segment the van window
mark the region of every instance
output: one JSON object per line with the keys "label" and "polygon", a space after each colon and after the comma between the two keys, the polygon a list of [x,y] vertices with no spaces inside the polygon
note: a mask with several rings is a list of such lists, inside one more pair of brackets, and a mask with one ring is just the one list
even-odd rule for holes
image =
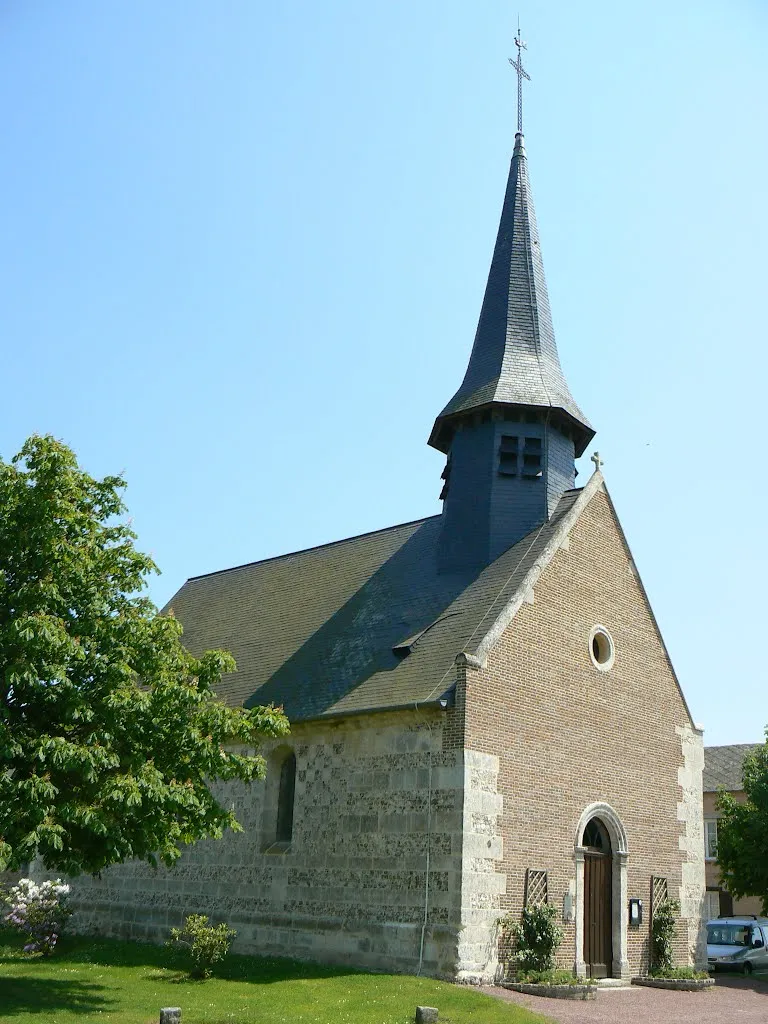
{"label": "van window", "polygon": [[749,926],[745,925],[734,925],[714,923],[708,926],[707,931],[707,943],[714,945],[729,945],[743,947],[751,944],[750,936],[751,930]]}

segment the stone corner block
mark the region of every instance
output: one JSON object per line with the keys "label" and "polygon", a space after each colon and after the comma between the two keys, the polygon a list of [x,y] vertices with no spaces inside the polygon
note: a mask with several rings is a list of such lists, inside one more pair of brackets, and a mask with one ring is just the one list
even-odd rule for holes
{"label": "stone corner block", "polygon": [[500,763],[499,756],[465,748],[464,753],[464,761],[466,766],[470,767],[498,772]]}
{"label": "stone corner block", "polygon": [[415,1020],[416,1024],[437,1024],[438,1018],[438,1009],[433,1007],[423,1006],[417,1006],[416,1009]]}

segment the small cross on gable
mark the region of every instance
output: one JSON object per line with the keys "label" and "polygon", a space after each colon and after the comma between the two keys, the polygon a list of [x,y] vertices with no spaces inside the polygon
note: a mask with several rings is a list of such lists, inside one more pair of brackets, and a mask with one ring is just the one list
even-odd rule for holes
{"label": "small cross on gable", "polygon": [[599,452],[595,451],[590,460],[594,463],[596,472],[599,471],[604,464],[604,461],[600,457]]}

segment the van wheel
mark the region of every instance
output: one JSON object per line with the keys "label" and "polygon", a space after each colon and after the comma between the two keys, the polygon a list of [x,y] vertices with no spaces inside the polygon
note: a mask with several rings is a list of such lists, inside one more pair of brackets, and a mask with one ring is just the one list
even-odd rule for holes
{"label": "van wheel", "polygon": [[744,964],[743,970],[746,977],[752,974],[753,968],[751,962],[747,961]]}

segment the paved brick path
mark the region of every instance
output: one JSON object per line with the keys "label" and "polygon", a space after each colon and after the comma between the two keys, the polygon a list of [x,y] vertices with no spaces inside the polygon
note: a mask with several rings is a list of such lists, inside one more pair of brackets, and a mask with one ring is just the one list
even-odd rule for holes
{"label": "paved brick path", "polygon": [[717,976],[715,988],[699,993],[669,991],[638,986],[627,989],[600,989],[594,1001],[572,1001],[528,996],[495,987],[489,991],[500,998],[523,1005],[561,1024],[768,1024],[768,978],[764,975],[759,978],[744,978],[737,976]]}

